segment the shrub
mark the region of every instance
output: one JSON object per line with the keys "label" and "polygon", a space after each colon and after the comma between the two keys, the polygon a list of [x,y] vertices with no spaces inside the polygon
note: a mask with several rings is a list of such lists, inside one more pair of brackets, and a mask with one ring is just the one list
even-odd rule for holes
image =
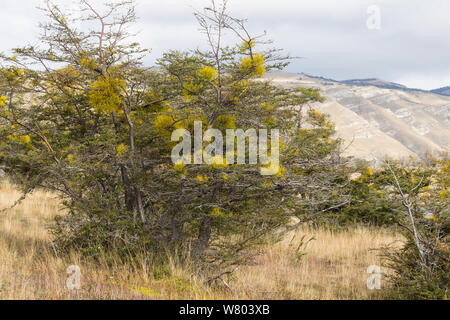
{"label": "shrub", "polygon": [[[0,72],[1,84],[0,135],[28,136],[25,144],[9,141],[0,145],[0,161],[6,165],[12,178],[21,185],[25,194],[38,186],[58,193],[68,213],[58,218],[53,228],[57,248],[63,250],[75,247],[90,256],[99,256],[106,252],[117,251],[127,258],[137,252],[146,252],[153,256],[168,250],[179,252],[192,251],[192,256],[210,266],[223,268],[244,261],[248,249],[265,241],[266,236],[286,226],[293,215],[305,221],[346,204],[348,200],[341,191],[346,175],[345,161],[339,155],[339,141],[332,139],[334,128],[325,115],[311,112],[297,119],[298,109],[293,106],[323,100],[317,90],[296,89],[282,89],[261,78],[265,71],[282,68],[287,65],[287,57],[280,56],[277,50],[259,48],[258,37],[248,36],[244,21],[229,16],[224,6],[196,13],[200,26],[213,42],[207,51],[178,52],[170,51],[159,60],[157,68],[145,68],[140,61],[146,51],[129,42],[124,27],[135,20],[134,7],[128,0],[110,5],[115,13],[110,15],[87,15],[86,19],[108,24],[108,31],[75,30],[59,7],[47,0],[46,12],[50,20],[45,25],[41,45],[14,49],[14,58],[3,56],[4,63],[11,66]],[[240,166],[214,161],[210,164],[194,165],[172,164],[170,153],[175,144],[170,139],[173,129],[184,128],[192,134],[195,121],[201,121],[205,128],[280,129],[283,140],[281,166],[273,168],[278,174],[271,176],[262,176],[257,165]],[[239,44],[225,47],[214,30],[238,34]],[[24,64],[30,67],[22,72],[11,72]],[[242,46],[242,38],[246,39],[246,45]]]}

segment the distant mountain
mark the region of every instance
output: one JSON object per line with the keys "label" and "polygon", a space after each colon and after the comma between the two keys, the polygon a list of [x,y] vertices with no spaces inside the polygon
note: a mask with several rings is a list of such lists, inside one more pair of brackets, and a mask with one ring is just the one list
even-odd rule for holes
{"label": "distant mountain", "polygon": [[367,79],[356,79],[340,81],[340,83],[341,83],[352,86],[372,86],[380,88],[393,89],[400,89],[402,90],[409,89],[403,85],[374,78],[371,78]]}
{"label": "distant mountain", "polygon": [[449,96],[450,96],[450,86],[446,86],[448,87],[445,87],[433,90],[431,92],[438,94]]}
{"label": "distant mountain", "polygon": [[431,92],[423,90],[411,89],[401,85],[377,79],[370,79],[339,81],[305,74],[298,74],[279,72],[272,72],[267,75],[274,83],[284,87],[297,87],[320,88],[323,94],[327,99],[325,103],[314,105],[319,111],[329,114],[336,125],[337,135],[344,140],[345,154],[368,160],[379,160],[387,156],[398,159],[402,159],[410,157],[422,157],[429,153],[441,154],[450,152],[450,96]]}

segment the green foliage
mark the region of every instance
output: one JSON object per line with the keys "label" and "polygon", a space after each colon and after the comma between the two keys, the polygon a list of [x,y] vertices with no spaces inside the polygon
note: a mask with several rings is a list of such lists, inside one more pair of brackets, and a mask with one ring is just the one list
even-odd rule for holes
{"label": "green foliage", "polygon": [[402,228],[406,241],[400,249],[386,248],[384,252],[387,266],[394,272],[390,279],[393,297],[405,299],[448,299],[450,279],[448,271],[450,254],[449,249],[450,239],[449,235],[450,227],[450,198],[448,194],[448,185],[450,181],[450,163],[446,163],[441,160],[434,160],[427,165],[416,165],[412,167],[399,167],[393,163],[388,165],[394,187],[391,193],[391,202],[398,203],[399,216],[397,222]]}
{"label": "green foliage", "polygon": [[[450,279],[449,275],[448,248],[443,251],[430,254],[430,259],[429,263],[434,266],[431,268],[422,268],[419,264],[420,259],[413,237],[409,233],[407,242],[401,249],[385,248],[383,255],[386,260],[386,267],[392,269],[394,273],[388,277],[391,288],[387,295],[393,299],[406,299],[419,300],[426,299],[430,300],[443,299],[448,300]],[[446,240],[447,244],[448,247],[448,240]]]}

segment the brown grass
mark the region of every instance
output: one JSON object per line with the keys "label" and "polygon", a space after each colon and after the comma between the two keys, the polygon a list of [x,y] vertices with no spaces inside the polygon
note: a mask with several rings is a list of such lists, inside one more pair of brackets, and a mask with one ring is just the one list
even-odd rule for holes
{"label": "brown grass", "polygon": [[[366,289],[367,266],[381,264],[378,253],[372,250],[400,239],[387,230],[379,229],[358,228],[347,232],[334,233],[328,230],[315,230],[306,228],[290,234],[282,243],[264,247],[251,265],[241,267],[225,280],[229,288],[220,283],[212,287],[205,286],[199,278],[191,274],[186,267],[182,267],[168,257],[168,275],[158,276],[149,271],[144,262],[131,265],[124,265],[119,263],[89,262],[82,259],[78,253],[74,252],[66,256],[59,256],[54,253],[49,245],[52,240],[47,228],[59,211],[58,200],[50,193],[38,191],[31,195],[21,204],[13,209],[0,213],[0,299],[267,299],[374,299],[382,297],[383,290],[377,292]],[[21,195],[8,182],[3,182],[0,188],[0,209],[9,208]],[[69,291],[66,285],[66,268],[71,265],[78,265],[82,271],[81,290]],[[298,248],[304,235],[304,240],[315,237],[311,242]]]}

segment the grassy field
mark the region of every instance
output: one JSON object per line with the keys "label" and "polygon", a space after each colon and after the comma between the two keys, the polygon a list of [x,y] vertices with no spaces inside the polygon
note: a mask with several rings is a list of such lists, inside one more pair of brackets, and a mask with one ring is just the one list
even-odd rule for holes
{"label": "grassy field", "polygon": [[[50,247],[51,236],[46,229],[55,215],[60,214],[57,201],[52,194],[38,191],[31,195],[21,204],[13,209],[0,213],[0,299],[377,299],[383,296],[383,283],[380,291],[367,290],[366,281],[369,275],[365,272],[370,265],[381,265],[376,249],[399,240],[395,235],[384,229],[357,228],[351,231],[335,233],[328,230],[311,230],[306,228],[290,234],[281,243],[263,248],[251,265],[241,267],[229,277],[225,279],[228,287],[222,283],[209,287],[204,285],[202,280],[191,273],[187,267],[182,267],[168,258],[168,271],[161,274],[148,271],[145,261],[131,265],[125,265],[102,262],[84,262],[76,252],[65,256],[57,256]],[[0,187],[0,209],[9,208],[21,195],[9,183],[3,182]],[[66,285],[67,274],[66,269],[71,265],[79,265],[82,274],[81,290],[69,291]],[[312,238],[316,239],[298,248],[302,241]]]}

